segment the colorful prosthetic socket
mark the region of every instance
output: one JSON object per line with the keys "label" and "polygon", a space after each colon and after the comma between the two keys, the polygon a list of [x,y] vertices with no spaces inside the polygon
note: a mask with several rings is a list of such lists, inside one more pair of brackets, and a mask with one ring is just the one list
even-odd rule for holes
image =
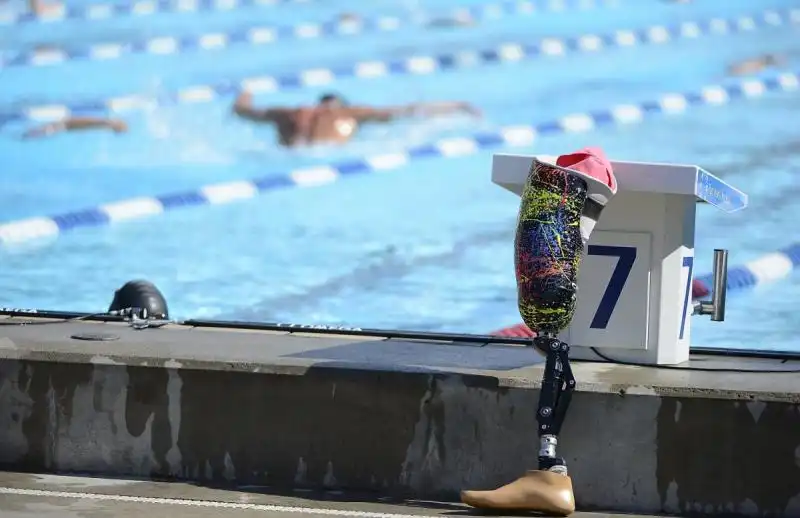
{"label": "colorful prosthetic socket", "polygon": [[515,243],[515,263],[517,279],[519,310],[526,325],[538,333],[532,344],[547,357],[537,413],[540,448],[538,457],[539,469],[528,473],[512,483],[492,491],[463,491],[461,499],[466,503],[478,508],[528,510],[560,515],[572,514],[575,507],[571,481],[564,459],[556,455],[557,439],[567,411],[575,384],[569,362],[569,346],[557,338],[558,334],[569,326],[574,315],[577,296],[577,279],[582,256],[592,231],[604,207],[616,192],[616,184],[610,166],[600,150],[588,149],[574,154],[560,157],[556,165],[534,160],[522,193]]}
{"label": "colorful prosthetic socket", "polygon": [[587,197],[587,184],[584,179],[566,172],[559,167],[535,161],[531,172],[522,192],[515,242],[515,261],[519,311],[526,325],[542,334],[554,335],[569,325],[574,313],[577,288],[577,278],[583,246],[580,229],[580,219]]}

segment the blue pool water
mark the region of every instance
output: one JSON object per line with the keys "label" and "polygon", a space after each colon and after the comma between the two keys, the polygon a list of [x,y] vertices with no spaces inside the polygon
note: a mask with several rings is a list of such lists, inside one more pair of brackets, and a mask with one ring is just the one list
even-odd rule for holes
{"label": "blue pool water", "polygon": [[[483,333],[518,321],[511,249],[518,199],[490,183],[490,153],[467,157],[420,160],[392,172],[356,177],[318,188],[285,190],[226,206],[193,208],[112,226],[75,230],[54,240],[0,247],[0,306],[97,311],[106,307],[115,288],[131,278],[149,278],[166,293],[174,317],[212,317]],[[534,124],[572,113],[658,98],[662,93],[686,91],[727,81],[725,69],[732,62],[768,52],[785,54],[792,71],[800,66],[798,28],[785,24],[749,32],[676,40],[662,44],[472,66],[428,74],[343,79],[326,86],[289,89],[256,97],[260,104],[296,104],[310,102],[323,91],[336,90],[355,103],[384,104],[456,99],[473,102],[485,111],[481,122],[459,117],[364,128],[353,144],[340,149],[324,148],[286,151],[275,146],[273,130],[236,121],[229,114],[230,96],[192,105],[170,103],[125,115],[132,131],[124,136],[90,132],[21,143],[17,137],[29,124],[17,122],[0,127],[0,222],[76,210],[136,196],[165,194],[216,182],[245,179],[392,150],[512,124]],[[420,2],[393,0],[369,2],[309,0],[308,4],[284,4],[219,11],[23,24],[0,28],[0,54],[7,60],[43,45],[79,50],[93,44],[236,31],[244,27],[330,21],[345,10],[369,17],[392,15],[409,21],[395,31],[304,40],[287,39],[268,45],[237,44],[224,49],[166,55],[130,54],[105,63],[83,59],[50,66],[16,66],[0,70],[0,112],[51,103],[75,103],[132,94],[166,96],[178,89],[263,75],[284,76],[319,67],[346,67],[358,62],[493,48],[504,43],[532,43],[547,37],[567,37],[719,17],[728,18],[800,5],[790,0],[705,0],[682,6],[650,0],[623,0],[589,9],[544,10],[533,16],[504,16],[469,28],[431,29],[412,22],[421,15],[448,13],[456,6],[479,6],[485,0]],[[701,107],[627,127],[543,138],[533,147],[514,151],[557,154],[588,145],[602,145],[610,156],[622,159],[698,163],[750,194],[751,207],[732,216],[702,205],[697,230],[697,273],[709,272],[712,248],[730,248],[732,264],[738,264],[796,241],[796,173],[800,168],[797,116],[800,97],[787,92],[719,107]],[[794,302],[800,303],[800,285],[797,276],[730,297],[725,324],[694,320],[694,345],[797,350],[800,322],[790,317]],[[8,0],[0,10],[20,10],[22,2]]]}

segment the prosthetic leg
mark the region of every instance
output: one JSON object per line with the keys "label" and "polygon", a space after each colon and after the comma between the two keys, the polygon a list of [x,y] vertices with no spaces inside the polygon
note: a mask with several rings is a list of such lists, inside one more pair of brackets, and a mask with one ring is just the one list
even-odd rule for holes
{"label": "prosthetic leg", "polygon": [[541,388],[537,416],[539,440],[538,469],[530,471],[514,482],[492,491],[462,491],[462,501],[474,507],[498,510],[527,510],[562,516],[570,515],[575,510],[574,493],[565,460],[556,453],[558,438],[576,384],[569,364],[569,346],[557,338],[558,334],[569,326],[574,314],[577,292],[577,276],[584,247],[604,206],[616,191],[616,183],[602,181],[577,169],[570,169],[535,160],[523,190],[515,241],[515,258],[519,309],[525,323],[539,334],[531,344],[547,357]]}

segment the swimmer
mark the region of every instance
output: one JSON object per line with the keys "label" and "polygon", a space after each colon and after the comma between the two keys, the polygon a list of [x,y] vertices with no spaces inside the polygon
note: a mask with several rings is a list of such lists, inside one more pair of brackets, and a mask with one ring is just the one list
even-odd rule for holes
{"label": "swimmer", "polygon": [[728,68],[728,74],[739,76],[757,73],[763,71],[768,68],[782,65],[785,61],[783,57],[772,54],[765,54],[765,55],[755,58],[739,62],[732,65]]}
{"label": "swimmer", "polygon": [[356,24],[362,22],[362,18],[358,14],[346,12],[339,15],[338,19],[338,23],[343,24]]}
{"label": "swimmer", "polygon": [[394,107],[380,108],[349,106],[336,94],[324,94],[315,106],[293,108],[285,107],[257,108],[252,105],[252,93],[244,92],[238,96],[233,106],[233,112],[241,118],[254,122],[275,124],[278,133],[280,145],[287,146],[320,143],[345,143],[352,138],[360,124],[371,122],[388,122],[399,118],[416,116],[429,117],[460,112],[477,116],[481,113],[468,103],[458,102],[418,103]]}
{"label": "swimmer", "polygon": [[45,4],[40,0],[28,0],[28,5],[31,12],[37,16],[42,16],[50,14],[54,14],[62,9],[60,4]]}
{"label": "swimmer", "polygon": [[[434,18],[425,23],[428,27],[437,28],[462,27],[469,27],[477,25],[475,21],[468,13],[461,13],[452,17]],[[346,12],[339,15],[338,19],[338,23],[344,25],[349,25],[361,23],[363,21],[361,17],[354,13]]]}
{"label": "swimmer", "polygon": [[455,16],[457,17],[445,18],[436,18],[427,23],[429,27],[438,28],[468,27],[472,27],[476,25],[475,20],[469,16]]}
{"label": "swimmer", "polygon": [[116,119],[97,118],[89,117],[74,117],[36,127],[26,132],[23,136],[25,139],[51,136],[58,133],[64,132],[95,129],[106,129],[111,130],[116,133],[123,133],[128,130],[128,126],[124,121]]}

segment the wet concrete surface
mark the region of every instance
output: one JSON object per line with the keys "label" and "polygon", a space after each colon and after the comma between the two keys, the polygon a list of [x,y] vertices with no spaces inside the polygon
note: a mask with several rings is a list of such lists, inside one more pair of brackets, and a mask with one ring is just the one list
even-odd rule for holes
{"label": "wet concrete surface", "polygon": [[[239,517],[282,518],[292,516],[335,516],[345,518],[415,518],[478,515],[459,503],[424,501],[402,501],[376,498],[375,496],[334,491],[325,492],[295,491],[288,495],[271,494],[269,488],[244,486],[225,488],[209,488],[186,483],[142,481],[138,480],[0,472],[0,515],[4,518],[120,518],[169,516],[174,518]],[[579,513],[572,515],[577,518],[604,518],[622,515],[603,513]],[[638,517],[625,514],[629,518]]]}

